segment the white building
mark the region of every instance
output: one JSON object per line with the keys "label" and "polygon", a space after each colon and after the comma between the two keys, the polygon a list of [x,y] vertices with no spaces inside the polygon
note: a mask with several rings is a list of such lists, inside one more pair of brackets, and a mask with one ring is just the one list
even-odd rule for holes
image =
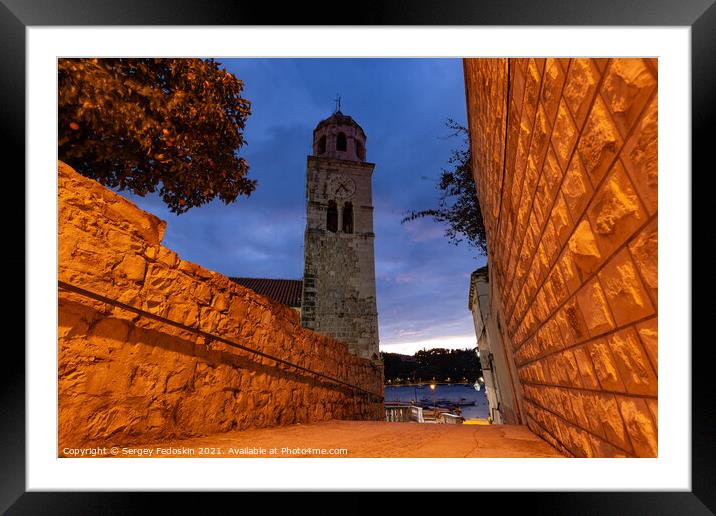
{"label": "white building", "polygon": [[511,360],[512,354],[505,351],[501,331],[501,324],[500,319],[492,309],[492,302],[488,266],[476,270],[471,274],[468,307],[472,313],[477,337],[477,343],[489,408],[489,414],[495,424],[524,424],[521,415],[518,398],[519,386],[515,387],[516,373],[515,367]]}

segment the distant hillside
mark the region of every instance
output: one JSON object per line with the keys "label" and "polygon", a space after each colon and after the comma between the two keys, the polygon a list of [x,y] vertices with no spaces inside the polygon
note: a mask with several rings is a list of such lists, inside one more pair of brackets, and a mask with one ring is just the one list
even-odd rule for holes
{"label": "distant hillside", "polygon": [[476,348],[468,350],[451,350],[440,348],[419,351],[414,355],[405,355],[394,353],[380,352],[384,365],[386,383],[403,383],[436,381],[441,382],[456,382],[467,381],[472,383],[482,375],[479,360],[476,354]]}

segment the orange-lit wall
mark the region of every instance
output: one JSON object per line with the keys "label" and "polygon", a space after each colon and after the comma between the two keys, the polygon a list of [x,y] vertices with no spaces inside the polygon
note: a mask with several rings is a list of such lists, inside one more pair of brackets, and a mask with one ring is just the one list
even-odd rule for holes
{"label": "orange-lit wall", "polygon": [[511,348],[524,420],[535,432],[566,453],[576,456],[657,456],[657,337],[658,289],[657,262],[657,59],[563,59],[465,59],[464,64],[473,171],[487,231],[491,285],[496,314]]}
{"label": "orange-lit wall", "polygon": [[[196,334],[60,289],[58,303],[58,418],[60,455],[64,447],[110,446],[137,443],[155,443],[171,439],[236,430],[336,419],[383,419],[381,398],[369,398],[352,390],[247,353],[217,341],[208,342]],[[165,223],[113,192],[61,163],[58,172],[58,227],[59,279],[112,299],[337,378],[382,396],[382,369],[349,353],[347,345],[301,327],[296,312],[233,282],[226,277],[183,260],[161,244]]]}

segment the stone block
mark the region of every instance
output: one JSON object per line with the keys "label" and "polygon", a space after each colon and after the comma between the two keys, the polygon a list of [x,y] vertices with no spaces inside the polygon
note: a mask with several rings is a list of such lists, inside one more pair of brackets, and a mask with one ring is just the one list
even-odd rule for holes
{"label": "stone block", "polygon": [[627,452],[632,452],[633,450],[619,406],[614,395],[608,394],[598,394],[596,397],[596,404],[601,418],[606,440]]}
{"label": "stone block", "polygon": [[581,391],[577,393],[581,400],[587,420],[587,429],[593,434],[602,439],[606,439],[606,433],[602,421],[599,394],[597,393],[586,391]]}
{"label": "stone block", "polygon": [[656,94],[649,104],[632,134],[626,142],[621,153],[621,160],[639,195],[650,215],[655,214],[658,208],[658,100]]}
{"label": "stone block", "polygon": [[561,91],[566,75],[558,59],[552,58],[547,58],[542,79],[543,83],[541,101],[544,107],[549,121],[553,121],[561,96]]}
{"label": "stone block", "polygon": [[630,327],[608,335],[607,341],[624,384],[626,392],[632,394],[658,396],[658,383],[656,375],[652,369],[650,362],[633,327]]}
{"label": "stone block", "polygon": [[140,239],[133,237],[133,235],[125,231],[109,228],[104,236],[107,247],[116,248],[121,251],[125,251],[129,249],[133,251],[143,251],[144,244]]}
{"label": "stone block", "polygon": [[586,346],[580,346],[573,349],[575,360],[581,379],[581,383],[584,387],[589,389],[598,390],[600,386],[589,352]]}
{"label": "stone block", "polygon": [[655,312],[647,293],[643,286],[638,273],[631,259],[627,249],[623,249],[612,257],[599,273],[599,279],[614,317],[618,326],[623,326],[629,323],[643,318]]}
{"label": "stone block", "polygon": [[568,249],[571,257],[579,272],[578,276],[582,279],[587,277],[596,270],[602,259],[602,254],[599,248],[593,231],[591,225],[588,220],[582,220],[575,229],[568,243]]}
{"label": "stone block", "polygon": [[572,426],[570,429],[571,433],[572,449],[576,455],[576,456],[590,458],[596,456],[591,444],[592,440],[590,434],[576,427]]}
{"label": "stone block", "polygon": [[218,293],[214,295],[212,303],[212,307],[216,310],[223,313],[227,312],[229,307],[229,302],[227,296],[221,293]]}
{"label": "stone block", "polygon": [[578,152],[592,185],[598,185],[605,174],[609,169],[614,158],[621,150],[622,139],[601,97],[598,94],[577,145]]}
{"label": "stone block", "polygon": [[590,435],[592,449],[594,450],[594,457],[611,458],[625,458],[629,457],[626,453],[610,444],[606,441]]}
{"label": "stone block", "polygon": [[540,87],[541,77],[537,64],[534,59],[530,59],[527,66],[526,77],[525,91],[523,103],[523,110],[531,111],[533,117],[538,101]]}
{"label": "stone block", "polygon": [[583,403],[582,397],[578,391],[576,391],[570,396],[570,400],[575,418],[575,423],[581,427],[586,429],[589,428],[589,423]]}
{"label": "stone block", "polygon": [[533,131],[530,153],[530,158],[534,159],[534,166],[536,173],[540,172],[544,161],[549,143],[549,136],[552,130],[548,117],[542,105],[538,105]]}
{"label": "stone block", "polygon": [[537,251],[534,257],[534,262],[532,262],[536,265],[537,271],[536,280],[538,284],[541,284],[545,279],[550,267],[550,261],[546,251],[545,250],[544,245],[541,241],[537,247]]}
{"label": "stone block", "polygon": [[546,302],[546,298],[544,292],[544,290],[540,289],[534,299],[532,305],[532,309],[538,322],[538,323],[542,323],[548,318],[549,312]]}
{"label": "stone block", "polygon": [[549,276],[548,281],[550,285],[556,301],[559,305],[563,304],[569,296],[570,294],[564,281],[560,267],[554,267]]}
{"label": "stone block", "polygon": [[551,138],[552,145],[560,166],[562,170],[566,170],[579,133],[570,113],[565,100],[563,99],[559,106]]}
{"label": "stone block", "polygon": [[620,396],[618,398],[620,410],[636,455],[640,457],[658,457],[658,439],[657,430],[647,405],[644,399]]}
{"label": "stone block", "polygon": [[603,390],[618,392],[625,392],[625,387],[614,358],[607,341],[603,338],[599,338],[588,343],[586,347],[592,360],[597,377]]}
{"label": "stone block", "polygon": [[149,261],[153,261],[157,259],[159,252],[160,246],[149,246],[144,249],[144,257],[148,259]]}
{"label": "stone block", "polygon": [[533,297],[537,290],[537,280],[532,270],[531,273],[527,275],[523,288],[526,293],[526,296],[530,298]]}
{"label": "stone block", "polygon": [[156,260],[162,263],[168,267],[173,268],[177,266],[179,262],[179,259],[176,253],[168,249],[163,247],[159,247],[159,248]]}
{"label": "stone block", "polygon": [[577,364],[575,356],[571,350],[566,350],[559,355],[562,359],[561,367],[565,371],[567,378],[567,385],[574,387],[582,387],[581,376]]}
{"label": "stone block", "polygon": [[636,326],[638,334],[651,362],[654,372],[658,375],[658,321],[657,317],[654,317],[638,324]]}
{"label": "stone block", "polygon": [[523,100],[525,84],[525,73],[523,68],[518,64],[514,60],[511,64],[511,78],[510,76],[511,86],[510,93],[511,99],[516,105],[521,106]]}
{"label": "stone block", "polygon": [[563,170],[558,161],[552,145],[550,145],[548,151],[546,159],[544,163],[542,172],[546,182],[547,196],[549,203],[552,203],[562,181],[563,175]]}
{"label": "stone block", "polygon": [[209,285],[204,283],[199,283],[196,287],[193,294],[194,300],[200,304],[204,305],[208,305],[211,301],[213,293],[212,289]]}
{"label": "stone block", "polygon": [[585,171],[579,156],[575,154],[570,162],[565,175],[561,191],[568,209],[573,220],[579,220],[582,214],[592,197],[593,193],[593,189],[590,181]]}
{"label": "stone block", "polygon": [[550,223],[553,225],[556,236],[560,245],[564,246],[570,236],[573,227],[573,223],[568,213],[567,207],[563,197],[560,192],[557,196],[550,218]]}
{"label": "stone block", "polygon": [[645,399],[646,402],[653,420],[656,428],[658,428],[658,400],[654,399]]}
{"label": "stone block", "polygon": [[600,73],[592,60],[588,58],[580,58],[576,59],[572,59],[567,78],[563,91],[563,97],[566,101],[574,118],[577,126],[581,126],[589,110],[600,77]]}
{"label": "stone block", "polygon": [[146,269],[146,263],[143,257],[132,252],[127,252],[123,257],[121,261],[115,270],[118,275],[132,281],[139,283],[143,282],[144,280]]}
{"label": "stone block", "polygon": [[613,116],[614,120],[622,135],[626,136],[656,86],[656,80],[643,60],[639,58],[618,58],[611,60],[602,84],[601,92]]}
{"label": "stone block", "polygon": [[646,212],[620,162],[618,160],[613,170],[596,193],[588,209],[587,213],[602,253],[606,256],[611,254],[635,232],[646,220]]}
{"label": "stone block", "polygon": [[634,263],[647,290],[654,305],[658,305],[658,232],[657,219],[653,218],[628,245],[629,250]]}
{"label": "stone block", "polygon": [[[536,228],[541,228],[545,220],[545,211],[548,207],[546,188],[546,182],[543,174],[542,176],[541,174],[533,200],[532,209],[532,213],[530,219],[535,221]],[[539,235],[539,229],[533,231],[533,235]]]}
{"label": "stone block", "polygon": [[565,345],[568,346],[586,340],[589,336],[589,330],[583,316],[575,296],[564,304],[562,308],[558,313],[556,319],[562,333]]}

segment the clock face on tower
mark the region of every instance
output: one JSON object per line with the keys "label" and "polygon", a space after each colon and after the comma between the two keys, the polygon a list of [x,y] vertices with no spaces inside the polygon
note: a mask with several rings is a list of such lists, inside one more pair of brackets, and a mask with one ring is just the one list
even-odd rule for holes
{"label": "clock face on tower", "polygon": [[328,194],[338,199],[348,199],[355,193],[356,185],[352,178],[344,175],[334,175],[328,179]]}

